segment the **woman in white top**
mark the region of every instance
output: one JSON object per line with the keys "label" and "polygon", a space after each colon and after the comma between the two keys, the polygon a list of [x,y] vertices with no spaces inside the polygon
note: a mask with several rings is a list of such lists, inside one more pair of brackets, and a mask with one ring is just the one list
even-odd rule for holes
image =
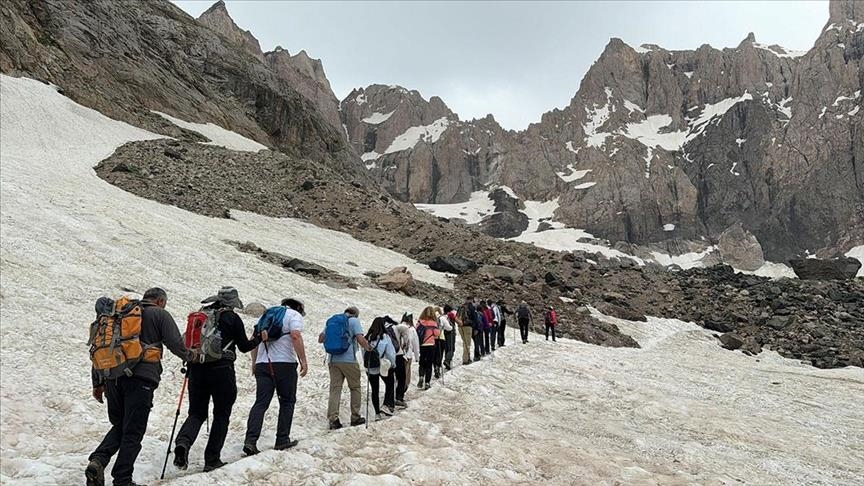
{"label": "woman in white top", "polygon": [[[385,321],[383,317],[377,317],[373,321],[365,337],[373,349],[365,353],[375,353],[380,361],[379,366],[371,366],[364,357],[364,364],[369,366],[366,370],[371,390],[371,397],[376,416],[376,421],[393,415],[395,406],[394,375],[396,356],[394,344],[385,331]],[[379,375],[385,384],[384,408],[379,407]]]}
{"label": "woman in white top", "polygon": [[413,322],[413,314],[404,313],[402,318],[402,322],[396,327],[398,328],[406,363],[405,366],[405,390],[403,390],[403,401],[404,399],[404,392],[407,391],[407,387],[411,380],[411,368],[412,362],[419,360],[420,354],[419,340]]}

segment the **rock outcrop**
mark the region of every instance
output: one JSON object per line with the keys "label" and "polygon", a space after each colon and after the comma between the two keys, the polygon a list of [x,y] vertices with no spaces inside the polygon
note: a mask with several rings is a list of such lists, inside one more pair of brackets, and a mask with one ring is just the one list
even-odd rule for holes
{"label": "rock outcrop", "polygon": [[861,268],[862,264],[858,259],[848,257],[833,259],[817,259],[813,258],[801,259],[791,259],[789,262],[798,278],[805,280],[842,280],[855,278],[858,271]]}
{"label": "rock outcrop", "polygon": [[761,246],[755,236],[743,228],[740,223],[736,223],[728,228],[720,234],[718,241],[718,249],[723,262],[738,269],[752,271],[759,269],[765,262]]}

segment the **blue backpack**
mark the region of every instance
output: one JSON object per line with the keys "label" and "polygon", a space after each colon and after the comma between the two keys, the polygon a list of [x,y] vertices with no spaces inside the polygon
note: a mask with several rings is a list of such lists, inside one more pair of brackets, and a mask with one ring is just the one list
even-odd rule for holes
{"label": "blue backpack", "polygon": [[283,322],[287,308],[283,306],[276,306],[267,309],[263,315],[259,319],[258,323],[255,325],[254,334],[260,336],[263,331],[267,331],[268,336],[268,340],[272,340],[279,339],[283,333]]}
{"label": "blue backpack", "polygon": [[326,321],[324,335],[324,348],[327,353],[333,355],[340,355],[346,352],[351,346],[351,338],[349,328],[349,319],[348,315],[341,313],[332,316]]}

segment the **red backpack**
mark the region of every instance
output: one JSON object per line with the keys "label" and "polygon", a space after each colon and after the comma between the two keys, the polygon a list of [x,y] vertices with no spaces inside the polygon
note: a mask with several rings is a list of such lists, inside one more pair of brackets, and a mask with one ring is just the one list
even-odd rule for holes
{"label": "red backpack", "polygon": [[224,343],[218,325],[222,312],[226,309],[208,309],[190,313],[187,318],[187,327],[184,336],[185,347],[191,350],[200,350],[200,362],[209,362],[219,360],[232,353],[226,351],[232,342]]}

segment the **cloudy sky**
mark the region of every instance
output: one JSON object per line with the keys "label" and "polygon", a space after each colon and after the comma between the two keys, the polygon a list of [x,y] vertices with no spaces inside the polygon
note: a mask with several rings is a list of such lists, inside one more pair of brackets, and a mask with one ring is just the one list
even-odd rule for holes
{"label": "cloudy sky", "polygon": [[[438,95],[464,120],[492,113],[505,128],[521,129],[538,120],[543,112],[567,105],[578,88],[581,79],[612,36],[621,38],[630,45],[657,44],[669,49],[692,49],[706,43],[719,48],[736,46],[752,30],[760,43],[781,45],[789,49],[804,50],[810,49],[828,18],[828,1],[741,1],[469,2],[295,2],[226,0],[228,11],[239,26],[252,32],[267,52],[279,44],[293,54],[304,48],[311,57],[320,58],[337,98],[342,99],[354,88],[376,83],[397,85],[419,90],[425,98]],[[210,6],[212,1],[174,0],[175,4],[196,17]]]}

